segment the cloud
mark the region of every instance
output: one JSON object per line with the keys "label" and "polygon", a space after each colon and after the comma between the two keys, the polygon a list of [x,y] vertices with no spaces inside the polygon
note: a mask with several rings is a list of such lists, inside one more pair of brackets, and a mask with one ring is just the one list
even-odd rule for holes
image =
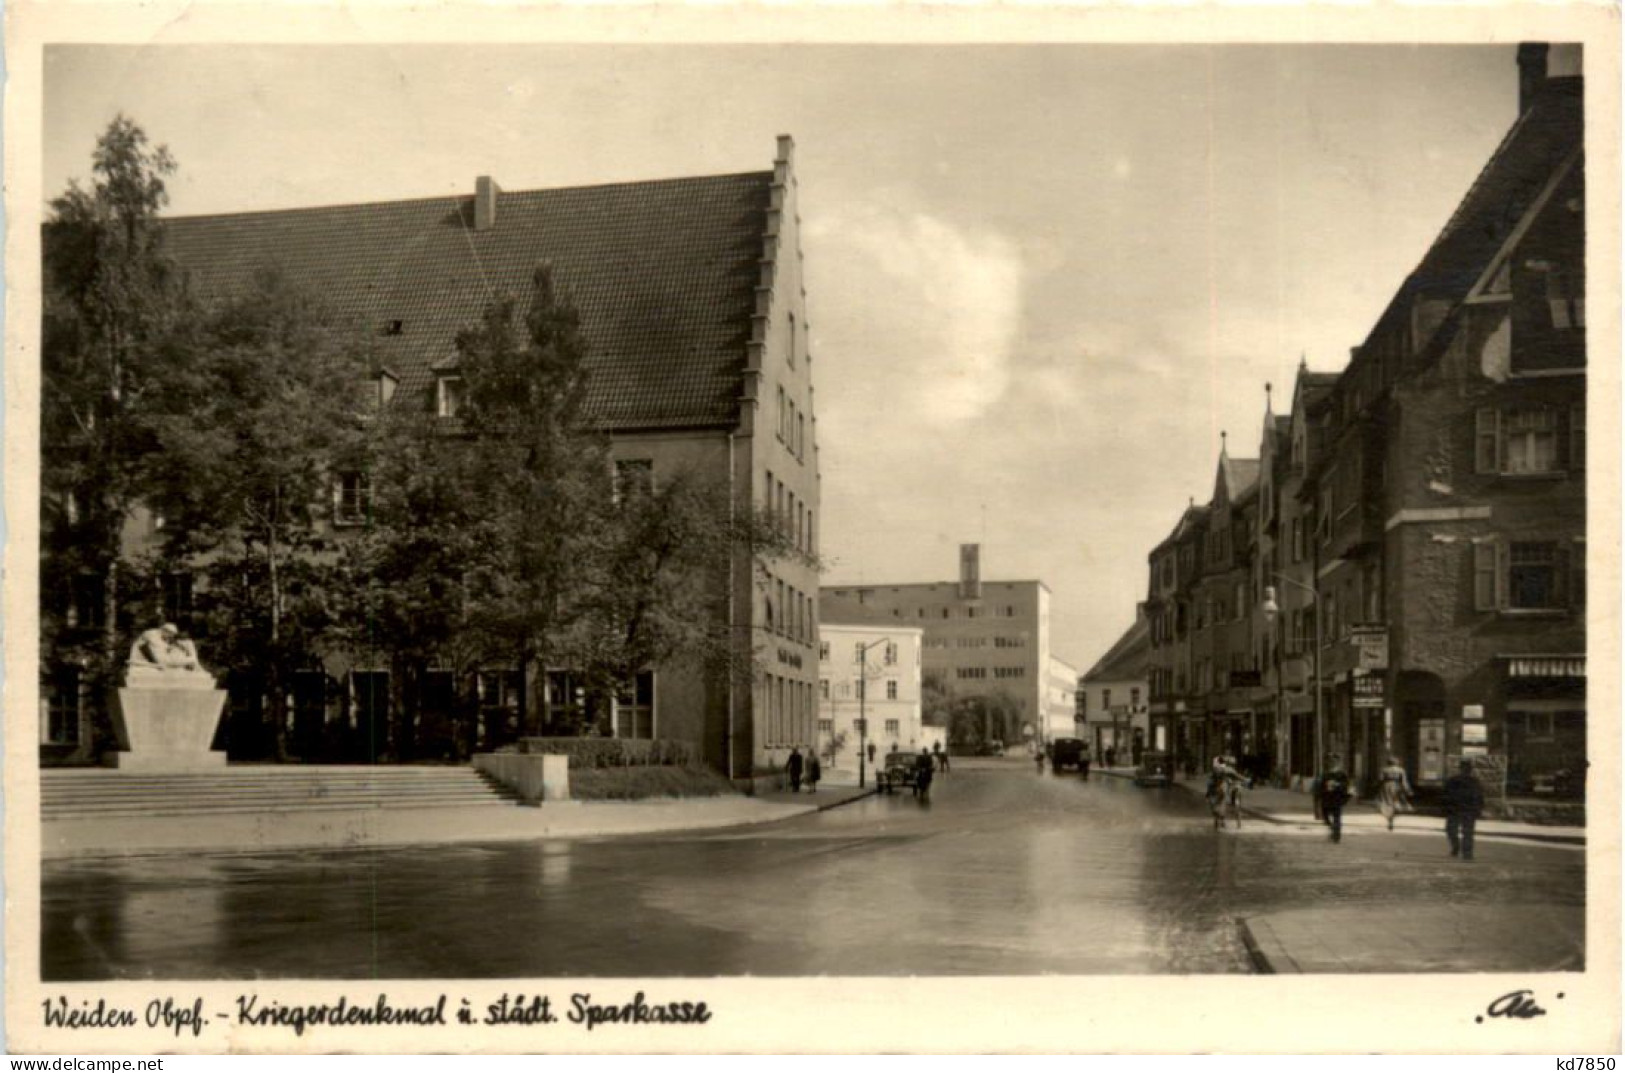
{"label": "cloud", "polygon": [[[820,390],[830,390],[832,377],[844,383],[836,390],[848,405],[837,420],[907,417],[908,421],[932,425],[961,424],[981,416],[1003,396],[1011,381],[1024,304],[1026,269],[1017,245],[997,233],[959,227],[929,214],[870,202],[845,205],[835,216],[808,220],[806,238],[810,292],[816,296],[814,312],[815,352],[823,364]],[[841,316],[821,329],[816,308],[840,309]]]}

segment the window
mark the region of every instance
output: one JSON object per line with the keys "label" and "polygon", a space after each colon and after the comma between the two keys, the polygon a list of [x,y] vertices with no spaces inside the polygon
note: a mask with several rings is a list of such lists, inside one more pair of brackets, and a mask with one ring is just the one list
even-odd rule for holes
{"label": "window", "polygon": [[1542,408],[1513,411],[1506,414],[1505,471],[1509,473],[1547,473],[1557,469],[1555,417],[1550,410]]}
{"label": "window", "polygon": [[889,679],[886,683],[886,700],[898,700],[898,681]]}
{"label": "window", "polygon": [[47,684],[44,724],[41,729],[43,742],[49,744],[76,744],[79,739],[82,698],[79,667],[65,666],[55,670]]}
{"label": "window", "polygon": [[818,722],[818,730],[821,735],[832,736],[834,732],[834,721],[831,719],[820,719]]}
{"label": "window", "polygon": [[1586,408],[1583,402],[1571,407],[1569,413],[1569,464],[1571,469],[1583,469],[1585,465],[1585,426]]}
{"label": "window", "polygon": [[967,680],[976,679],[985,679],[987,675],[985,667],[961,667],[956,669],[956,677]]}
{"label": "window", "polygon": [[1559,561],[1558,546],[1551,542],[1514,542],[1510,544],[1508,582],[1509,606],[1514,609],[1549,609],[1563,606],[1562,579]]}
{"label": "window", "polygon": [[84,629],[100,629],[105,621],[105,608],[103,587],[103,579],[98,575],[81,574],[73,577],[67,614],[68,626]]}
{"label": "window", "polygon": [[886,719],[884,725],[886,734],[894,739],[898,738],[900,731],[900,721],[896,719]]}
{"label": "window", "polygon": [[998,667],[994,669],[994,674],[995,678],[1008,679],[1024,678],[1026,668],[1021,666],[1015,666],[1013,667]]}
{"label": "window", "polygon": [[652,739],[655,735],[654,674],[648,671],[638,673],[617,692],[614,714],[614,736],[619,738]]}
{"label": "window", "polygon": [[865,657],[865,645],[861,642],[854,642],[853,651],[854,651],[853,658],[854,662],[861,665],[864,661]]}
{"label": "window", "polygon": [[464,379],[460,376],[440,376],[436,383],[436,413],[439,417],[448,418],[457,416],[463,408],[465,400],[464,389]]}
{"label": "window", "polygon": [[778,410],[778,425],[777,436],[783,442],[786,438],[786,425],[787,403],[785,390],[782,385],[777,388]]}
{"label": "window", "polygon": [[796,454],[798,458],[804,458],[805,420],[803,415],[798,413],[796,418],[797,422],[796,437]]}
{"label": "window", "polygon": [[625,503],[651,494],[653,489],[652,470],[652,460],[645,459],[615,461],[615,480],[614,495],[616,503]]}
{"label": "window", "polygon": [[796,364],[798,345],[797,323],[795,315],[792,311],[787,316],[789,345],[788,350],[788,363],[790,367],[794,368]]}
{"label": "window", "polygon": [[830,698],[829,680],[821,677],[819,685],[821,698],[826,700]]}
{"label": "window", "polygon": [[334,524],[339,525],[360,525],[369,520],[371,509],[371,490],[370,477],[365,471],[352,471],[339,474],[335,490]]}
{"label": "window", "polygon": [[775,521],[777,516],[778,504],[774,497],[775,481],[771,470],[765,470],[764,505],[773,513]]}
{"label": "window", "polygon": [[891,666],[897,662],[898,646],[893,642],[887,642],[884,651],[884,663]]}
{"label": "window", "polygon": [[828,662],[830,658],[830,643],[827,641],[820,641],[819,646],[819,658],[821,662]]}
{"label": "window", "polygon": [[966,617],[969,619],[973,619],[977,617],[977,608],[973,607],[966,607]]}
{"label": "window", "polygon": [[779,630],[781,634],[787,630],[789,625],[788,621],[789,613],[786,607],[786,586],[782,580],[775,580],[776,605],[780,610]]}
{"label": "window", "polygon": [[1555,728],[1554,711],[1529,711],[1524,713],[1526,733],[1526,741],[1535,742],[1546,742],[1555,741]]}
{"label": "window", "polygon": [[1111,702],[1111,689],[1107,688],[1102,690],[1102,699],[1101,704],[1103,709],[1109,709]]}

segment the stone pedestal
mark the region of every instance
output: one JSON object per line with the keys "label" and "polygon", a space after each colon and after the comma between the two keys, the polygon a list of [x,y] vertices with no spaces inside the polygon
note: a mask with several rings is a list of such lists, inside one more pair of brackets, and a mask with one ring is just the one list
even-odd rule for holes
{"label": "stone pedestal", "polygon": [[106,755],[104,763],[126,773],[187,773],[221,771],[226,768],[226,753],[210,750],[227,695],[209,682],[205,685],[168,686],[146,685],[118,689],[113,714],[116,734],[122,751]]}

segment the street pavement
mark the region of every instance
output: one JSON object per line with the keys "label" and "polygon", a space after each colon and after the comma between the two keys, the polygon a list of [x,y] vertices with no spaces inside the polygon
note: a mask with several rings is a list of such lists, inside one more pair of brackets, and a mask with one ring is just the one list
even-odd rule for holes
{"label": "street pavement", "polygon": [[438,978],[725,975],[986,975],[1328,971],[1473,971],[1583,967],[1584,856],[1572,846],[1487,841],[1471,865],[1449,859],[1443,842],[1361,830],[1333,846],[1321,832],[1265,823],[1215,833],[1200,798],[1179,788],[1141,789],[1125,779],[1035,773],[1030,760],[965,760],[934,783],[930,798],[868,796],[829,810],[748,828],[636,836],[252,854],[45,861],[42,882],[42,970],[45,979]]}

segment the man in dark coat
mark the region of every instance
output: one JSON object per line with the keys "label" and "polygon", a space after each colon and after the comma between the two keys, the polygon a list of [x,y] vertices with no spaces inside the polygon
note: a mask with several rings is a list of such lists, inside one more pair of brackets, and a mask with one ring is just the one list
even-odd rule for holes
{"label": "man in dark coat", "polygon": [[1460,856],[1465,861],[1473,860],[1474,836],[1476,822],[1483,810],[1484,798],[1482,785],[1474,773],[1471,760],[1463,759],[1460,763],[1458,773],[1447,780],[1444,790],[1446,815],[1446,832],[1452,857]]}
{"label": "man in dark coat", "polygon": [[1331,841],[1340,843],[1342,811],[1350,797],[1350,781],[1342,765],[1341,755],[1333,754],[1329,759],[1328,769],[1320,778],[1318,788],[1318,799],[1323,819],[1331,828]]}
{"label": "man in dark coat", "polygon": [[929,751],[922,749],[921,753],[915,761],[915,780],[913,790],[914,796],[923,797],[928,795],[933,776],[935,764]]}
{"label": "man in dark coat", "polygon": [[803,759],[798,748],[793,748],[787,760],[786,769],[789,779],[792,792],[799,793],[801,779],[803,768]]}

